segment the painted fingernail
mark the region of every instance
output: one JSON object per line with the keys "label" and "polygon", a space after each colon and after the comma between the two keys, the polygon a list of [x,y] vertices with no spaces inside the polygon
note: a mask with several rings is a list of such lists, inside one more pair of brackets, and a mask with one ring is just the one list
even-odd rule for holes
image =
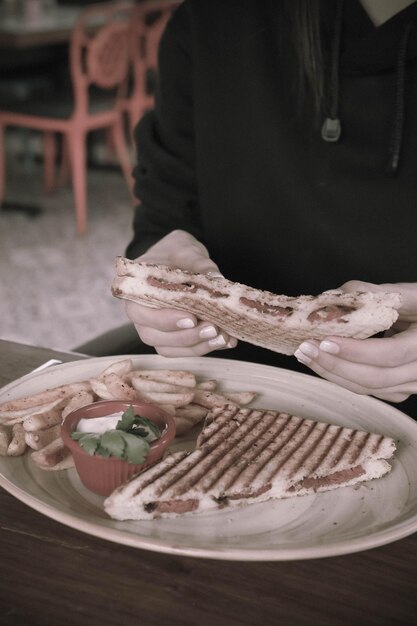
{"label": "painted fingernail", "polygon": [[320,344],[320,350],[327,353],[336,354],[340,351],[340,349],[339,345],[334,342],[327,340],[323,340]]}
{"label": "painted fingernail", "polygon": [[221,347],[226,345],[226,341],[224,337],[222,335],[218,335],[218,336],[212,339],[208,342],[210,346],[215,347]]}
{"label": "painted fingernail", "polygon": [[178,320],[176,324],[178,328],[183,329],[188,329],[196,327],[194,321],[190,318],[183,318]]}
{"label": "painted fingernail", "polygon": [[317,347],[313,344],[308,342],[304,342],[299,346],[298,351],[300,351],[305,356],[309,357],[310,358],[315,358],[319,355],[319,351]]}
{"label": "painted fingernail", "polygon": [[200,338],[204,339],[208,339],[217,338],[218,333],[217,329],[213,326],[205,326],[200,330],[199,334]]}

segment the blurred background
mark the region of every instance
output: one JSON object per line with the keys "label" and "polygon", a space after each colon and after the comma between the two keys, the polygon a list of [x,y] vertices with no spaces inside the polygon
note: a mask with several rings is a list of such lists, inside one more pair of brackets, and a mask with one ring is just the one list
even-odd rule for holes
{"label": "blurred background", "polygon": [[[131,171],[134,164],[133,128],[144,112],[153,106],[153,93],[157,72],[157,46],[167,20],[178,2],[159,0],[105,3],[107,13],[98,14],[102,3],[78,0],[2,0],[0,6],[0,338],[48,347],[70,349],[126,321],[123,304],[112,297],[110,290],[116,255],[123,255],[132,233],[133,207]],[[114,74],[115,82],[104,85],[95,64],[89,65],[89,45],[111,19],[118,24],[128,24],[128,35],[119,40],[118,28],[109,31],[105,49],[108,63],[103,75]],[[86,88],[89,101],[86,111],[80,108],[80,90]],[[85,11],[97,10],[81,28]],[[74,70],[71,58],[79,55],[80,68]],[[80,146],[72,141],[80,135]],[[78,27],[78,39],[75,43],[75,31]]]}

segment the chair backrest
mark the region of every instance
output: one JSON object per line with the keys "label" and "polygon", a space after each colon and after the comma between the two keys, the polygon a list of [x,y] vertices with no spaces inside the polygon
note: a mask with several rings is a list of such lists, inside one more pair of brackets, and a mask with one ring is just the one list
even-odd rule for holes
{"label": "chair backrest", "polygon": [[136,5],[132,15],[131,42],[130,50],[134,79],[134,89],[148,91],[147,95],[152,103],[153,94],[151,92],[149,84],[157,73],[158,61],[158,50],[161,37],[167,23],[172,14],[173,10],[181,3],[181,0],[159,0],[146,0]]}
{"label": "chair backrest", "polygon": [[102,90],[118,92],[124,84],[129,70],[130,54],[130,35],[132,12],[133,8],[130,2],[113,2],[94,4],[81,11],[73,30],[70,45],[70,66],[75,102],[75,108],[74,115],[87,113],[89,105],[89,91],[91,87],[96,87]]}

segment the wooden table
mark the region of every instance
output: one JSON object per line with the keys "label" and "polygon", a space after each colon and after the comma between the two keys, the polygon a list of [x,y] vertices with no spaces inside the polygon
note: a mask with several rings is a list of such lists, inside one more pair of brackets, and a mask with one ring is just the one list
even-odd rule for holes
{"label": "wooden table", "polygon": [[[166,555],[127,547],[90,536],[62,525],[38,513],[0,489],[0,624],[26,626],[138,625],[145,626],[236,626],[240,625],[263,626],[412,626],[417,616],[417,533],[400,541],[365,552],[333,558],[288,562],[231,562]],[[0,386],[21,376],[50,358],[71,361],[82,356],[13,343],[0,340]]]}

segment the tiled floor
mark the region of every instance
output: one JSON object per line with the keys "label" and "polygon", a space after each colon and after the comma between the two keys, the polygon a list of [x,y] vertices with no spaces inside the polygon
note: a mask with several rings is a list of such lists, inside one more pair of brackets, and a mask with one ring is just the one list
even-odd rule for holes
{"label": "tiled floor", "polygon": [[25,165],[15,159],[8,158],[7,167],[6,199],[22,202],[34,201],[41,204],[44,210],[38,217],[29,217],[25,213],[0,211],[0,337],[53,348],[68,349],[126,321],[122,303],[113,298],[110,291],[115,256],[123,253],[131,235],[131,225],[133,210],[124,181],[118,172],[94,170],[89,175],[89,233],[82,237],[76,237],[72,193],[70,188],[62,190],[49,198],[42,195],[41,166],[34,164]]}

